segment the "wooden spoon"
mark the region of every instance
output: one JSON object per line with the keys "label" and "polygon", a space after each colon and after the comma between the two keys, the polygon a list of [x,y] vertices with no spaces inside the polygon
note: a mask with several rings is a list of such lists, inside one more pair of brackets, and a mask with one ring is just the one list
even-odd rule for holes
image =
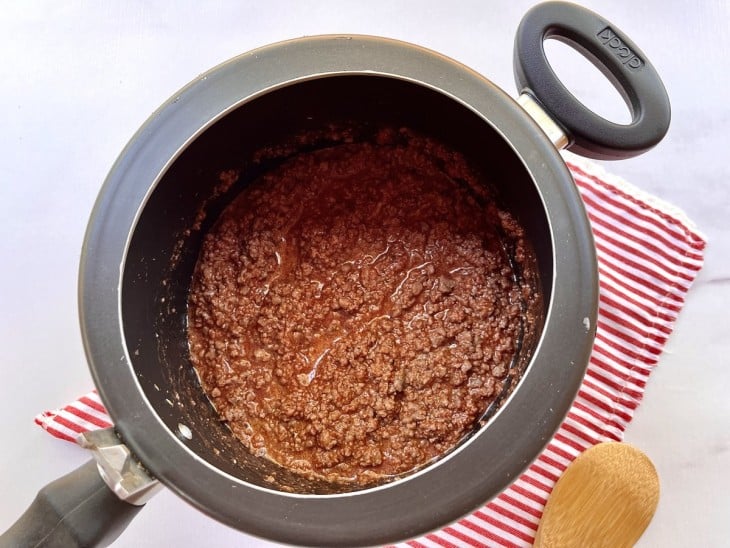
{"label": "wooden spoon", "polygon": [[556,484],[548,500],[536,534],[534,546],[540,548],[599,547],[603,546],[613,548],[634,546],[649,524],[655,512],[659,497],[659,481],[655,467],[645,454],[628,444],[613,442],[607,442],[593,446],[580,455],[565,471]]}

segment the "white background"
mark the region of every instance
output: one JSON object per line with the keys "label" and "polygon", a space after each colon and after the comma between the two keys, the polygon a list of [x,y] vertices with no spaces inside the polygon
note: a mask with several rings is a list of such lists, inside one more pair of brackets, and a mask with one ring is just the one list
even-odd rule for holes
{"label": "white background", "polygon": [[[393,37],[429,47],[470,66],[513,94],[512,40],[521,16],[533,3],[527,0],[314,2],[269,0],[257,2],[21,2],[0,4],[0,439],[0,531],[5,530],[30,503],[39,487],[87,460],[83,450],[50,437],[32,423],[37,412],[64,404],[92,388],[78,329],[76,294],[78,260],[86,222],[101,183],[123,146],[152,111],[198,74],[235,55],[278,40],[320,33],[359,33]],[[709,238],[705,268],[691,291],[675,331],[647,388],[645,398],[628,430],[626,439],[643,449],[657,465],[663,487],[657,514],[639,546],[718,546],[730,543],[730,341],[727,316],[730,303],[730,234],[729,103],[730,3],[726,0],[584,0],[585,4],[615,23],[642,47],[663,77],[672,100],[673,124],[666,140],[643,157],[607,165],[609,169],[646,190],[683,208]],[[267,544],[217,524],[165,491],[150,502],[115,545],[122,547],[159,546],[250,546]],[[626,120],[625,108],[601,78],[561,48],[550,47],[551,60],[580,97],[617,121]]]}

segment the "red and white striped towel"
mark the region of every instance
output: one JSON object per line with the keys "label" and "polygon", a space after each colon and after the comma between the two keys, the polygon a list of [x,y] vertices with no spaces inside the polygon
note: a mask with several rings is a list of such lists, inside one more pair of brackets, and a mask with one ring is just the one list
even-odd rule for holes
{"label": "red and white striped towel", "polygon": [[[611,175],[595,164],[566,153],[566,158],[587,207],[595,237],[599,262],[600,298],[596,340],[586,377],[566,420],[546,449],[521,477],[494,500],[469,516],[439,531],[398,546],[404,547],[531,546],[545,502],[554,484],[567,465],[584,450],[601,441],[620,440],[642,397],[646,383],[671,332],[688,290],[702,266],[706,240],[682,212]],[[111,421],[94,391],[63,408],[38,415],[36,422],[54,436],[71,441],[82,430],[111,426]]]}

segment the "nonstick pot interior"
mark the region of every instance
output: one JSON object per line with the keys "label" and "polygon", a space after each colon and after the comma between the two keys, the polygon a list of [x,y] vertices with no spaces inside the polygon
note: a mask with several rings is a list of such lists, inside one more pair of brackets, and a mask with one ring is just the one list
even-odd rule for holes
{"label": "nonstick pot interior", "polygon": [[[462,152],[497,188],[502,206],[513,213],[524,226],[534,247],[545,309],[549,306],[553,282],[553,253],[550,227],[541,197],[520,156],[498,132],[475,112],[444,94],[417,83],[391,77],[360,74],[309,78],[265,93],[233,109],[189,143],[172,162],[147,197],[130,238],[123,269],[121,291],[121,319],[127,351],[141,390],[162,423],[205,463],[240,480],[266,488],[305,493],[331,493],[333,485],[302,479],[270,462],[250,455],[221,422],[204,394],[190,362],[186,329],[187,298],[191,279],[203,235],[234,196],[262,172],[301,150],[333,145],[339,139],[333,128],[350,127],[356,140],[381,126],[407,127],[437,139]],[[221,181],[220,173],[236,169],[240,175],[232,187]],[[537,339],[522,347],[521,366],[526,364],[534,350]],[[303,135],[320,135],[313,139],[297,139]],[[271,152],[262,158],[260,151],[266,147]]]}

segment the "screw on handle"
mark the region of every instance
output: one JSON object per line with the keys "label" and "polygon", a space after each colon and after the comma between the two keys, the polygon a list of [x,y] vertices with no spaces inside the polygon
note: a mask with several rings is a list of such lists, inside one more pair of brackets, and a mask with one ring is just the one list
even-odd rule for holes
{"label": "screw on handle", "polygon": [[[656,145],[666,134],[671,118],[669,98],[660,77],[643,52],[614,25],[588,9],[566,2],[551,1],[540,4],[529,10],[520,23],[515,40],[514,61],[515,78],[519,91],[531,94],[566,132],[570,140],[569,149],[584,156],[606,160],[620,159],[639,155]],[[550,66],[544,50],[544,41],[550,37],[570,45],[594,64],[616,87],[626,101],[631,111],[632,121],[625,125],[611,122],[588,109],[567,90]]]}

